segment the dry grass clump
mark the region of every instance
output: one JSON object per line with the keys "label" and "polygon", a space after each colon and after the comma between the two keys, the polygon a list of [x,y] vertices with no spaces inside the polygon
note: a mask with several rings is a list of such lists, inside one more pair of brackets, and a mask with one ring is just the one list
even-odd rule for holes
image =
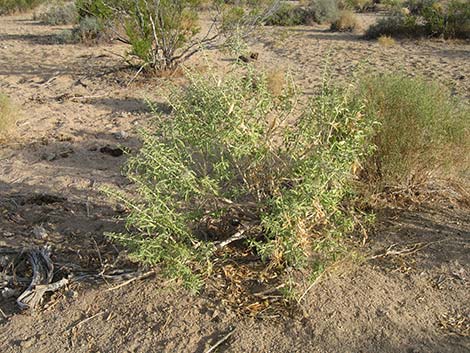
{"label": "dry grass clump", "polygon": [[348,10],[342,10],[339,15],[338,19],[333,22],[332,23],[330,29],[333,31],[347,32],[351,32],[360,28],[360,25],[356,16],[352,11]]}
{"label": "dry grass clump", "polygon": [[267,87],[270,93],[274,96],[280,96],[283,92],[285,88],[287,83],[286,80],[286,74],[284,70],[279,69],[275,69],[268,72],[267,77]]}
{"label": "dry grass clump", "polygon": [[7,138],[11,132],[17,119],[16,111],[9,98],[9,97],[1,93],[0,94],[0,140],[3,140]]}
{"label": "dry grass clump", "polygon": [[394,46],[396,43],[395,38],[394,40],[391,36],[385,35],[383,35],[379,37],[377,41],[380,46],[387,47]]}
{"label": "dry grass clump", "polygon": [[457,181],[465,180],[470,174],[470,107],[465,103],[450,95],[450,91],[441,85],[418,78],[410,78],[396,73],[365,78],[361,84],[361,91],[366,100],[366,110],[380,122],[380,128],[376,130],[373,142],[377,151],[366,169],[371,184],[381,189],[393,186],[410,184],[442,179],[449,179]]}

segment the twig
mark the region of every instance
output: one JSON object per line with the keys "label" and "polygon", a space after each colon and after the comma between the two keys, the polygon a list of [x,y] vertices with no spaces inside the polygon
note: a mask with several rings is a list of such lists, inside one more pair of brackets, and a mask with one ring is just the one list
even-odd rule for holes
{"label": "twig", "polygon": [[325,272],[322,272],[309,286],[304,292],[301,297],[297,300],[297,303],[300,304],[303,299],[307,294],[318,282]]}
{"label": "twig", "polygon": [[234,333],[235,332],[235,328],[234,328],[222,338],[218,341],[205,352],[206,353],[210,353],[212,352],[231,337]]}
{"label": "twig", "polygon": [[237,232],[226,240],[215,243],[215,246],[217,250],[219,250],[232,243],[238,240],[246,238],[245,234],[247,230],[248,229],[241,229],[241,230]]}
{"label": "twig", "polygon": [[155,271],[149,271],[140,275],[130,279],[118,285],[108,289],[105,291],[110,291],[118,289],[127,285],[137,280],[144,279],[156,273]]}
{"label": "twig", "polygon": [[98,312],[98,313],[79,322],[70,329],[71,330],[72,330],[85,323],[100,315],[104,314],[104,311],[103,311]]}
{"label": "twig", "polygon": [[394,250],[394,247],[398,245],[397,243],[390,245],[384,253],[372,256],[368,258],[370,260],[389,256],[393,256],[398,255],[405,256],[413,254],[433,244],[442,242],[445,240],[440,240],[432,242],[431,242],[423,244],[424,243],[416,243],[409,247],[405,247],[404,249],[400,250]]}
{"label": "twig", "polygon": [[4,318],[4,319],[8,319],[9,317],[9,315],[8,317],[0,307],[0,312]]}

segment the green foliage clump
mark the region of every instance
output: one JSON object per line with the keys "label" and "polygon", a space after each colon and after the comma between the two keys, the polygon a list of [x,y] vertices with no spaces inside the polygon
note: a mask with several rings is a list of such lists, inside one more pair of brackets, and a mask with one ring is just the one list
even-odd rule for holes
{"label": "green foliage clump", "polygon": [[20,12],[30,10],[36,7],[45,1],[43,0],[0,0],[0,15],[11,14],[9,13]]}
{"label": "green foliage clump", "polygon": [[374,4],[374,0],[346,0],[344,3],[344,7],[352,9],[359,11],[364,11],[371,8]]}
{"label": "green foliage clump", "polygon": [[316,22],[320,23],[329,23],[333,22],[338,19],[340,15],[339,4],[338,0],[311,0],[309,3],[308,9],[311,14]]}
{"label": "green foliage clump", "polygon": [[283,3],[276,12],[273,13],[266,21],[265,25],[276,26],[290,26],[303,25],[307,24],[312,21],[311,15],[307,10],[302,7],[293,5],[294,4]]}
{"label": "green foliage clump", "polygon": [[341,251],[341,235],[354,229],[356,219],[348,202],[354,198],[353,188],[354,172],[372,150],[368,142],[374,126],[364,113],[361,102],[350,97],[348,92],[327,88],[307,106],[300,106],[294,85],[288,83],[281,94],[272,94],[266,77],[248,68],[246,72],[229,75],[224,79],[215,76],[206,78],[188,73],[190,85],[185,91],[175,90],[169,100],[173,110],[170,117],[157,115],[154,127],[149,131],[143,132],[143,146],[138,155],[131,157],[127,169],[127,174],[137,187],[137,197],[130,198],[114,193],[130,210],[127,220],[129,233],[109,235],[129,246],[135,259],[150,264],[160,263],[170,276],[182,278],[193,288],[200,285],[200,275],[208,271],[215,250],[226,251],[220,242],[236,234],[243,234],[246,246],[273,266],[303,266],[313,253],[317,261],[330,261]]}
{"label": "green foliage clump", "polygon": [[91,16],[80,18],[77,26],[72,30],[71,40],[77,42],[91,43],[95,42],[99,42],[104,39],[107,38],[108,34],[106,28],[103,24],[98,18]]}
{"label": "green foliage clump", "polygon": [[[238,1],[234,4],[228,4],[224,1],[218,0],[202,4],[201,0],[163,0],[159,1],[135,0],[118,1],[114,0],[78,0],[77,5],[80,17],[95,17],[99,23],[106,27],[111,27],[112,31],[119,40],[131,46],[130,56],[136,59],[141,68],[159,71],[173,70],[182,62],[186,60],[206,46],[214,46],[221,37],[229,38],[238,34],[241,27],[254,25],[260,22],[269,14],[275,0],[253,1]],[[203,5],[213,10],[213,22],[205,32],[201,32],[199,21],[200,9]]]}
{"label": "green foliage clump", "polygon": [[47,7],[43,12],[39,14],[38,19],[42,22],[49,25],[60,25],[75,24],[78,19],[78,15],[76,7],[74,2],[56,2]]}
{"label": "green foliage clump", "polygon": [[369,28],[366,34],[367,38],[377,38],[382,35],[396,36],[401,37],[416,37],[425,36],[451,38],[470,38],[470,2],[459,0],[452,0],[449,2],[444,2],[437,0],[411,0],[403,4],[407,7],[400,9],[395,9],[391,16],[382,19],[376,24]]}
{"label": "green foliage clump", "polygon": [[375,117],[381,124],[374,137],[373,142],[377,148],[371,163],[367,169],[371,178],[380,188],[386,186],[403,185],[414,178],[420,180],[430,173],[458,179],[468,178],[470,170],[470,110],[469,106],[451,97],[447,89],[438,84],[427,82],[422,79],[410,78],[397,74],[368,77],[361,82],[361,91],[367,102],[367,113]]}

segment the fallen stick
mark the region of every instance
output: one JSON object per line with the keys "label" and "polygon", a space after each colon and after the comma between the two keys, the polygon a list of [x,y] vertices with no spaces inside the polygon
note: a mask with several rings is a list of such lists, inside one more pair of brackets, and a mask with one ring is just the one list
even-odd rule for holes
{"label": "fallen stick", "polygon": [[231,337],[234,333],[235,332],[235,328],[234,328],[222,338],[218,341],[205,352],[206,353],[210,353],[212,352]]}
{"label": "fallen stick", "polygon": [[221,249],[235,241],[240,240],[246,238],[245,232],[246,234],[247,229],[242,229],[227,239],[216,243],[215,242],[215,246],[217,250],[221,250]]}
{"label": "fallen stick", "polygon": [[79,322],[70,329],[71,330],[72,330],[79,327],[81,325],[95,318],[100,315],[104,314],[104,311],[103,311],[98,312],[98,313]]}
{"label": "fallen stick", "polygon": [[127,285],[137,280],[143,279],[148,277],[156,273],[155,271],[149,271],[140,275],[130,279],[118,285],[108,289],[105,291],[110,291],[118,289]]}
{"label": "fallen stick", "polygon": [[48,285],[52,282],[54,266],[50,258],[50,252],[49,248],[45,247],[39,250],[35,249],[29,251],[27,255],[33,270],[33,276],[30,284],[26,290],[18,297],[16,302],[21,309],[33,308],[40,303]]}

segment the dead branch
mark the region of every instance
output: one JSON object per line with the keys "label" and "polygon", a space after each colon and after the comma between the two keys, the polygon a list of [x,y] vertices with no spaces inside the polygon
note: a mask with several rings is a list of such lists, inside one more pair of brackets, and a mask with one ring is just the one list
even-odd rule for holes
{"label": "dead branch", "polygon": [[217,348],[231,337],[235,332],[235,328],[232,328],[230,332],[228,333],[222,338],[218,341],[205,352],[205,353],[209,353],[214,352]]}
{"label": "dead branch", "polygon": [[220,250],[226,246],[238,240],[240,240],[246,238],[245,232],[246,233],[248,229],[244,228],[237,232],[227,239],[219,242],[214,243],[217,250]]}
{"label": "dead branch", "polygon": [[29,286],[20,296],[17,300],[17,303],[21,309],[35,308],[42,300],[42,297],[46,291],[47,287],[52,281],[54,267],[50,257],[50,251],[48,247],[30,250],[27,255],[29,261],[33,270],[33,276]]}
{"label": "dead branch", "polygon": [[156,273],[156,271],[149,271],[142,274],[128,280],[118,285],[111,288],[107,289],[107,291],[110,291],[118,289],[127,285],[137,280],[145,279],[146,278]]}

